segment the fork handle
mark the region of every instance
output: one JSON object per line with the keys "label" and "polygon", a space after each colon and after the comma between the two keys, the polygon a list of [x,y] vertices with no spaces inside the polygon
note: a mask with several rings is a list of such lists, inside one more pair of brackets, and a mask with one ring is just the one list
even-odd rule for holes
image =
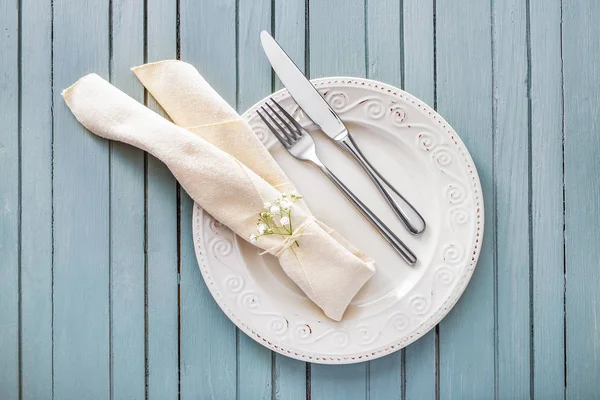
{"label": "fork handle", "polygon": [[422,233],[426,227],[425,221],[419,213],[372,165],[364,155],[353,139],[349,132],[346,137],[336,141],[355,158],[368,175],[395,213],[411,233],[417,235]]}
{"label": "fork handle", "polygon": [[414,265],[417,260],[416,256],[407,245],[394,234],[380,219],[345,186],[325,165],[319,163],[315,163],[321,170],[362,214],[379,232],[386,240],[399,254],[409,265]]}

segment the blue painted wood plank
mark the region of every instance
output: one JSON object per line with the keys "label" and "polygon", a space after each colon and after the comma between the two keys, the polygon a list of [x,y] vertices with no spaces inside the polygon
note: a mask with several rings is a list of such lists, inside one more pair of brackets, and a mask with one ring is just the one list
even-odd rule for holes
{"label": "blue painted wood plank", "polygon": [[[310,47],[310,74],[312,78],[328,76],[357,76],[361,77],[366,75],[365,23],[365,5],[363,0],[339,1],[312,0],[309,5]],[[311,398],[316,400],[321,399],[339,398],[350,399],[364,399],[367,395],[367,371],[368,363],[359,363],[354,365],[334,366],[313,364],[311,368]]]}
{"label": "blue painted wood plank", "polygon": [[431,106],[435,106],[434,89],[435,91],[434,70],[434,7],[433,0],[403,0],[403,56],[404,80],[404,89],[410,93],[415,95]]}
{"label": "blue painted wood plank", "polygon": [[52,15],[50,2],[27,1],[22,1],[21,22],[21,169],[21,354],[22,371],[21,391],[23,399],[38,399],[47,397],[52,391],[52,120],[51,33]]}
{"label": "blue painted wood plank", "polygon": [[[306,44],[305,38],[306,16],[306,3],[299,1],[292,2],[281,0],[276,0],[274,4],[274,33],[276,39],[300,68],[304,72]],[[273,373],[274,377],[273,387],[274,399],[298,400],[306,398],[306,363],[275,353],[274,369]],[[283,86],[276,76],[274,90],[278,90]]]}
{"label": "blue painted wood plank", "polygon": [[[194,252],[192,236],[192,201],[182,190],[181,197],[180,243],[181,265],[181,294],[180,301],[181,325],[180,338],[181,399],[212,398],[236,398],[236,328],[218,307],[205,285],[200,273]],[[181,58],[195,65],[213,87],[231,104],[235,104],[236,80],[235,0],[206,4],[187,0],[180,3],[181,35]]]}
{"label": "blue painted wood plank", "polygon": [[495,378],[494,367],[495,354],[494,319],[495,310],[494,303],[495,278],[494,263],[494,213],[492,118],[492,79],[490,2],[473,1],[460,2],[460,8],[454,1],[438,0],[436,4],[436,46],[437,106],[439,113],[450,122],[462,139],[472,155],[480,176],[485,202],[486,231],[482,244],[482,250],[476,270],[462,298],[445,319],[439,324],[439,379],[440,399],[472,399],[493,398],[495,394],[494,385]]}
{"label": "blue painted wood plank", "polygon": [[3,357],[0,378],[0,387],[8,398],[18,398],[19,394],[19,283],[19,240],[20,230],[19,217],[20,213],[19,194],[19,102],[19,59],[18,55],[19,13],[15,2],[1,2],[0,7],[0,49],[3,53],[0,57],[0,119],[4,128],[0,131],[0,210],[0,251],[3,260],[0,270],[0,353]]}
{"label": "blue painted wood plank", "polygon": [[365,11],[367,72],[366,76],[398,87],[402,87],[403,68],[402,61],[403,41],[403,9],[400,2],[391,0],[382,0],[374,2],[367,2]]}
{"label": "blue painted wood plank", "polygon": [[274,368],[273,399],[281,400],[288,399],[306,399],[306,363],[280,355],[276,355]]}
{"label": "blue painted wood plank", "polygon": [[[366,58],[367,64],[366,77],[378,80],[400,87],[402,86],[402,15],[401,2],[391,0],[366,2],[365,16],[366,36]],[[368,392],[372,399],[400,399],[402,394],[403,373],[402,369],[403,349],[386,357],[368,362]]]}
{"label": "blue painted wood plank", "polygon": [[[239,2],[238,19],[238,88],[237,109],[240,114],[257,101],[271,93],[272,86],[270,65],[263,53],[258,34],[263,30],[271,31],[271,0],[257,0],[250,2]],[[243,333],[238,330],[238,398],[251,400],[270,399],[272,395],[272,352]]]}
{"label": "blue painted wood plank", "polygon": [[404,373],[402,365],[403,355],[403,351],[398,351],[392,354],[376,360],[370,361],[368,368],[368,375],[367,390],[369,398],[376,399],[401,399],[403,395]]}
{"label": "blue painted wood plank", "polygon": [[[145,201],[144,155],[142,151],[126,144],[113,142],[110,146],[110,297],[111,329],[111,398],[116,399],[145,399],[145,393]],[[140,102],[144,101],[144,91],[142,86],[129,69],[144,62],[144,0],[113,0],[111,12],[111,50],[110,78],[113,84]]]}
{"label": "blue painted wood plank", "polygon": [[[178,270],[177,185],[175,179],[165,165],[148,154],[146,160],[147,180],[146,184],[147,222],[146,230],[147,238],[147,363],[148,399],[158,399],[173,400],[178,398],[179,372]],[[157,0],[147,0],[147,22],[146,43],[147,58],[149,62],[175,58],[177,45],[176,28],[177,15],[176,4]],[[166,116],[155,100],[148,94],[146,103],[150,108]]]}
{"label": "blue painted wood plank", "polygon": [[496,209],[499,216],[496,227],[497,255],[497,393],[499,398],[527,398],[530,394],[530,359],[531,355],[530,340],[530,287],[529,186],[528,82],[527,17],[526,3],[519,0],[493,2],[492,15],[493,61],[494,85],[493,89],[495,117],[495,161]]}
{"label": "blue painted wood plank", "polygon": [[600,292],[598,288],[600,280],[600,270],[597,265],[600,257],[598,226],[600,222],[600,183],[598,179],[600,143],[598,132],[600,128],[600,71],[598,61],[600,50],[600,10],[594,0],[584,0],[576,2],[563,2],[563,39],[562,43],[564,76],[564,172],[566,211],[565,215],[566,303],[566,366],[567,370],[566,397],[572,399],[597,397],[600,392],[600,326]]}
{"label": "blue painted wood plank", "polygon": [[310,73],[311,78],[331,76],[355,76],[362,77],[366,76],[365,24],[365,7],[364,0],[343,1],[339,0],[330,1],[322,0],[314,0],[309,2],[310,56]]}
{"label": "blue painted wood plank", "polygon": [[533,315],[533,393],[535,398],[546,399],[563,399],[565,382],[564,359],[564,269],[563,196],[562,131],[562,72],[561,49],[561,2],[532,0],[530,4],[531,126],[531,194],[532,211]]}
{"label": "blue painted wood plank", "polygon": [[362,363],[338,366],[332,365],[312,364],[311,369],[311,399],[367,399],[368,378],[366,373],[368,362],[362,362]]}
{"label": "blue painted wood plank", "polygon": [[[433,0],[403,0],[403,49],[404,89],[422,100],[431,106],[435,106],[434,90],[434,11]],[[436,332],[433,330],[404,350],[405,354],[405,399],[434,399],[436,395]]]}
{"label": "blue painted wood plank", "polygon": [[110,392],[109,367],[109,163],[108,142],[86,131],[76,120],[61,97],[60,92],[86,73],[95,72],[108,79],[109,64],[108,0],[97,0],[77,4],[64,0],[55,0],[54,5],[54,179],[53,183],[54,203],[54,377],[54,397],[60,398],[98,399],[108,397]]}

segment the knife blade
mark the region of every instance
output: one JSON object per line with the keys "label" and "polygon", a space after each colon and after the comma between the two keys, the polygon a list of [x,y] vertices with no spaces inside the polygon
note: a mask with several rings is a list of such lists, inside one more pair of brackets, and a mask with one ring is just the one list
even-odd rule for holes
{"label": "knife blade", "polygon": [[260,37],[263,48],[268,59],[277,75],[290,94],[303,111],[317,124],[326,135],[335,140],[341,140],[347,136],[348,130],[337,114],[330,106],[297,66],[268,32],[262,30]]}
{"label": "knife blade", "polygon": [[336,113],[275,40],[267,31],[261,31],[260,38],[264,51],[273,69],[294,100],[309,118],[320,127],[323,132],[350,153],[368,175],[396,215],[404,224],[411,234],[421,234],[426,228],[425,221],[416,209],[402,196],[398,190],[385,179],[373,166],[364,155],[354,140],[347,128]]}

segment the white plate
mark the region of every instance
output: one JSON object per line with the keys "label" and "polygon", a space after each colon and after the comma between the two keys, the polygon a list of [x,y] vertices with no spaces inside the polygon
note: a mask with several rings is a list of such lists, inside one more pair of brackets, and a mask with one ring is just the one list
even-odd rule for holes
{"label": "white plate", "polygon": [[223,311],[244,332],[263,345],[286,356],[317,363],[340,364],[358,362],[377,358],[403,348],[429,331],[447,314],[463,292],[472,274],[479,254],[484,222],[480,181],[473,162],[465,146],[449,124],[428,106],[413,96],[394,87],[370,80],[355,78],[323,78],[312,81],[344,121],[368,158],[420,211],[427,223],[427,229],[422,236],[412,236],[403,227],[360,167],[339,147],[318,130],[298,109],[285,89],[271,95],[311,130],[321,158],[341,179],[413,249],[419,259],[417,266],[409,267],[315,166],[293,159],[265,127],[254,111],[267,99],[256,104],[243,115],[301,193],[316,216],[359,247],[377,262],[377,272],[356,296],[340,323],[328,319],[285,274],[273,256],[260,256],[257,248],[240,239],[196,205],[193,214],[194,240],[200,269],[210,291]]}

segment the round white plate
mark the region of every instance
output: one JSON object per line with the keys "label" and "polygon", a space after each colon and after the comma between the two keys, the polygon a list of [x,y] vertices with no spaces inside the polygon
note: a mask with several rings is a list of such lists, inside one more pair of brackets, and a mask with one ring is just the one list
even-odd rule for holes
{"label": "round white plate", "polygon": [[200,270],[213,296],[226,315],[245,333],[263,345],[286,356],[317,363],[340,364],[358,362],[377,358],[403,348],[429,331],[446,315],[462,294],[472,274],[479,255],[484,223],[483,202],[479,177],[467,149],[450,125],[431,108],[413,96],[394,87],[371,80],[339,77],[318,79],[312,81],[344,121],[367,157],[406,198],[420,211],[427,223],[427,230],[420,236],[412,236],[403,227],[364,172],[344,151],[321,132],[301,112],[285,89],[271,95],[310,130],[317,144],[317,151],[326,165],[413,249],[420,261],[414,266],[409,267],[315,166],[293,159],[277,141],[254,112],[266,99],[256,104],[243,115],[301,193],[316,216],[343,235],[377,262],[377,273],[360,291],[348,308],[341,323],[328,319],[285,274],[273,256],[259,256],[260,250],[237,237],[195,204],[193,219],[193,234]]}

